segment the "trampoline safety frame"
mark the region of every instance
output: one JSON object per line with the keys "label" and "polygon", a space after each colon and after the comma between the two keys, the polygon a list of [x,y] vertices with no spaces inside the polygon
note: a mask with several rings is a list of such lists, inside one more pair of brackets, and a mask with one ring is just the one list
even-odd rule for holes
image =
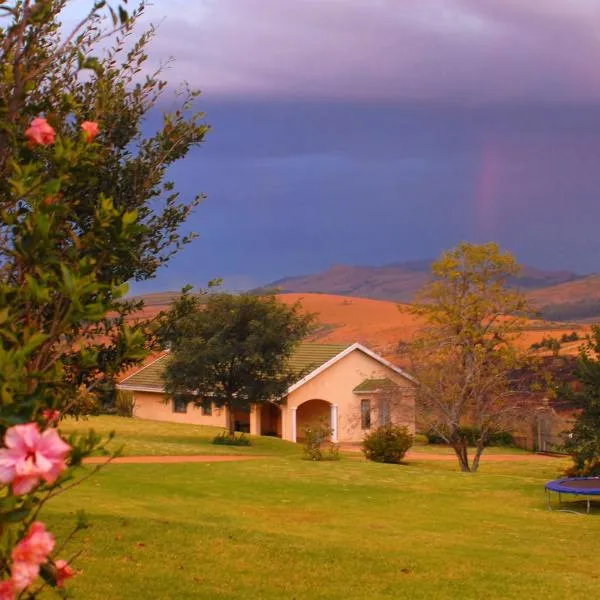
{"label": "trampoline safety frame", "polygon": [[549,511],[556,510],[559,512],[566,512],[574,514],[584,514],[580,511],[572,510],[564,508],[552,509],[551,494],[553,492],[558,493],[558,505],[562,507],[562,495],[569,495],[582,496],[586,504],[586,514],[590,514],[591,510],[591,500],[598,495],[600,501],[600,477],[572,477],[570,478],[565,478],[548,482],[545,486],[547,508]]}

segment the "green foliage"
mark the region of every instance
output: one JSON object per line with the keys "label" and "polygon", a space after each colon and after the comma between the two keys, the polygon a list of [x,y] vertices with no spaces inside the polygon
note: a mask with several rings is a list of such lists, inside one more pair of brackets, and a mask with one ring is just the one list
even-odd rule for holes
{"label": "green foliage", "polygon": [[115,397],[115,412],[117,416],[128,417],[133,417],[133,414],[135,406],[135,399],[133,394],[131,391],[123,390],[117,390]]}
{"label": "green foliage", "polygon": [[[489,433],[485,442],[485,447],[492,447],[496,446],[511,447],[515,446],[514,439],[511,433],[506,431],[495,431]],[[474,427],[462,426],[459,434],[465,441],[468,446],[476,447],[481,437],[481,433],[479,429]],[[448,444],[448,440],[434,429],[428,431],[426,435],[429,444]]]}
{"label": "green foliage", "polygon": [[[62,26],[69,0],[0,1],[0,260],[0,438],[13,425],[27,423],[31,437],[38,429],[51,435],[61,413],[81,416],[97,411],[99,395],[105,393],[120,370],[141,361],[148,351],[144,325],[128,323],[130,315],[141,305],[125,300],[130,279],[149,279],[187,239],[178,230],[199,198],[182,203],[165,175],[168,168],[202,140],[208,128],[191,111],[196,92],[184,92],[179,110],[165,115],[162,127],[150,137],[142,135],[142,125],[166,86],[157,72],[143,78],[142,73],[153,28],[134,40],[134,26],[144,12],[144,3],[129,13],[120,2],[91,1],[88,14],[70,31]],[[53,482],[53,474],[39,480],[40,458],[25,457],[34,478],[30,488],[3,487],[0,502],[0,580],[10,577],[12,550],[46,502],[76,483],[75,471],[90,454],[108,453],[102,438],[91,431],[88,435],[72,435],[68,441],[71,448],[67,466],[58,461],[54,468],[62,474]],[[58,584],[52,559],[41,566],[41,575],[52,588]],[[36,598],[42,589],[28,586],[18,597]],[[106,30],[104,16],[109,16],[115,30]],[[74,531],[83,526],[79,518]],[[55,589],[64,598],[66,591]]]}
{"label": "green foliage", "polygon": [[414,438],[406,426],[383,425],[366,435],[362,443],[362,451],[367,459],[376,462],[397,464],[401,463],[407,452],[414,443]]}
{"label": "green foliage", "polygon": [[282,398],[290,385],[296,381],[299,375],[290,369],[289,359],[296,346],[310,332],[313,316],[303,313],[299,304],[290,306],[278,301],[274,295],[259,296],[250,294],[234,295],[217,293],[208,295],[204,304],[186,289],[164,317],[156,337],[173,351],[165,372],[165,388],[169,396],[186,396],[198,406],[208,395],[217,407],[228,407],[230,418],[230,434],[234,431],[234,410],[248,410],[251,405]]}
{"label": "green foliage", "polygon": [[583,476],[599,474],[600,456],[600,325],[593,325],[590,335],[580,352],[576,370],[576,374],[579,384],[577,391],[572,395],[578,409],[572,429],[565,438],[564,450],[572,456],[573,464],[569,471],[571,475],[579,475]]}
{"label": "green foliage", "polygon": [[331,441],[333,430],[325,424],[320,424],[303,428],[303,456],[305,460],[316,461],[336,461],[340,459],[339,446]]}
{"label": "green foliage", "polygon": [[[543,337],[541,341],[531,344],[530,348],[534,350],[545,349],[552,351],[555,356],[558,355],[561,348],[561,342],[567,342],[572,341],[571,335],[564,334],[560,340],[552,337]],[[578,340],[578,336],[576,332],[574,332],[575,337],[574,340]]]}
{"label": "green foliage", "polygon": [[214,445],[237,446],[251,446],[252,444],[250,439],[243,433],[239,435],[231,434],[227,431],[225,431],[218,435],[213,438],[212,442]]}
{"label": "green foliage", "polygon": [[[408,347],[412,371],[419,382],[418,401],[423,420],[436,430],[443,433],[445,439],[455,450],[461,469],[465,471],[477,471],[481,455],[493,432],[503,429],[524,410],[526,390],[519,380],[520,373],[525,375],[528,359],[515,343],[523,332],[526,313],[531,309],[524,295],[510,286],[510,282],[521,270],[511,253],[502,252],[495,243],[479,245],[461,243],[458,247],[445,253],[432,266],[433,281],[420,293],[420,302],[411,311],[425,320],[425,327]],[[469,424],[479,431],[475,455],[471,464],[467,452],[467,441],[461,429]]]}
{"label": "green foliage", "polygon": [[418,433],[413,435],[413,441],[414,445],[425,445],[429,443],[430,443],[427,434]]}

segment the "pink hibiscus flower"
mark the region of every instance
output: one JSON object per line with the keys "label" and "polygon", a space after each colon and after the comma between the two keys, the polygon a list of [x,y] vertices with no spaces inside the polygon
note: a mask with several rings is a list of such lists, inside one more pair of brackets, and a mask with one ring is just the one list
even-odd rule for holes
{"label": "pink hibiscus flower", "polygon": [[16,591],[21,591],[32,585],[39,574],[40,569],[39,565],[27,562],[14,562],[11,569],[13,586]]}
{"label": "pink hibiscus flower", "polygon": [[48,531],[43,523],[38,521],[33,523],[30,527],[28,534],[16,545],[12,552],[12,558],[15,563],[24,562],[38,565],[47,561],[49,554],[53,550],[55,543],[54,536]]}
{"label": "pink hibiscus flower", "polygon": [[45,118],[41,117],[34,118],[29,128],[25,131],[25,135],[29,141],[30,145],[49,145],[54,143],[55,139],[55,131]]}
{"label": "pink hibiscus flower", "polygon": [[0,600],[14,600],[14,585],[12,580],[7,580],[0,582]]}
{"label": "pink hibiscus flower", "polygon": [[[42,412],[42,416],[48,424],[57,423],[60,418],[60,411],[52,409],[46,409]],[[44,202],[47,200],[45,198]]]}
{"label": "pink hibiscus flower", "polygon": [[70,446],[62,440],[55,429],[48,429],[41,433],[36,422],[12,427],[7,430],[4,440],[6,448],[0,449],[0,483],[12,484],[13,493],[20,495],[30,492],[38,483],[42,479],[52,484],[66,467],[66,457],[70,450]]}
{"label": "pink hibiscus flower", "polygon": [[58,587],[63,587],[64,581],[74,576],[75,572],[69,565],[66,561],[62,560],[58,560],[55,562],[56,574],[56,583]]}
{"label": "pink hibiscus flower", "polygon": [[91,121],[86,121],[81,124],[81,129],[83,130],[86,142],[91,142],[98,134],[100,130],[97,122]]}

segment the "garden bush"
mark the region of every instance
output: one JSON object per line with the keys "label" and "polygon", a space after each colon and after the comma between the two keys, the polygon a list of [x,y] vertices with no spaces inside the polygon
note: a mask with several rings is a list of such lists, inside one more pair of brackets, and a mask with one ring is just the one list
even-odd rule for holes
{"label": "garden bush", "polygon": [[303,445],[304,459],[314,461],[335,460],[339,460],[339,446],[330,440],[333,430],[325,425],[316,425],[318,426],[306,427],[303,429],[304,437]]}
{"label": "garden bush", "polygon": [[406,453],[413,444],[414,438],[406,426],[400,426],[386,425],[378,428],[366,436],[362,444],[362,450],[366,458],[371,461],[397,464],[402,461]]}
{"label": "garden bush", "polygon": [[[515,445],[513,436],[510,432],[502,431],[491,433],[485,446],[492,446],[511,447]],[[479,435],[479,428],[466,426],[461,428],[461,433],[467,440],[467,444],[470,446],[476,446]],[[429,444],[445,444],[447,443],[435,430],[430,430],[425,434]]]}
{"label": "garden bush", "polygon": [[428,437],[426,434],[418,433],[413,436],[413,445],[425,445],[429,443]]}
{"label": "garden bush", "polygon": [[243,433],[236,436],[235,434],[231,435],[229,432],[225,431],[224,432],[214,437],[212,443],[215,445],[240,446],[251,446],[252,444],[251,440]]}

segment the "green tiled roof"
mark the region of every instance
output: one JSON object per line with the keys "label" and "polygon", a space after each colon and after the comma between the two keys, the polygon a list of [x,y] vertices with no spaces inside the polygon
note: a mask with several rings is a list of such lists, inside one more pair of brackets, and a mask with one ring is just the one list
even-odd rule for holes
{"label": "green tiled roof", "polygon": [[[349,345],[329,344],[303,343],[296,350],[289,361],[293,370],[300,374],[305,375],[332,359],[346,349]],[[161,357],[123,380],[120,384],[132,388],[144,388],[162,391],[164,384],[162,377],[169,356],[168,354]]]}
{"label": "green tiled roof", "polygon": [[162,391],[164,384],[162,377],[169,355],[167,354],[150,363],[122,381],[121,384],[133,388],[142,388],[155,389],[158,391]]}
{"label": "green tiled roof", "polygon": [[324,364],[348,348],[348,344],[328,344],[305,343],[300,344],[290,359],[290,365],[292,370],[300,374],[305,375]]}
{"label": "green tiled roof", "polygon": [[388,378],[375,379],[373,378],[366,379],[353,390],[354,393],[371,393],[385,391],[389,391],[394,389],[398,387],[393,381]]}

